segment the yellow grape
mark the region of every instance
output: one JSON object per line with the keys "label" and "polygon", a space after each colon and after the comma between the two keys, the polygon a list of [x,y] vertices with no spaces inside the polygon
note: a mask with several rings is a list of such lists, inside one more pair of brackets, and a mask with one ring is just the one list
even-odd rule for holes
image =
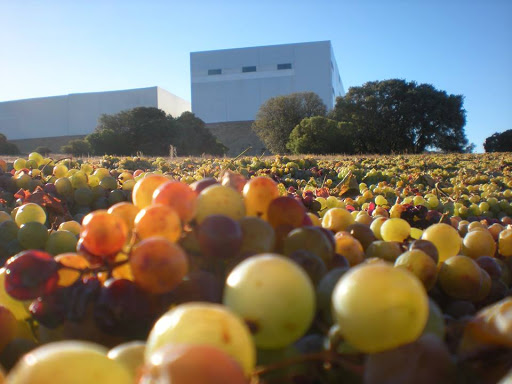
{"label": "yellow grape", "polygon": [[175,307],[160,317],[149,334],[146,345],[145,358],[146,363],[150,362],[153,354],[166,344],[207,344],[220,348],[237,361],[242,367],[247,376],[253,371],[255,364],[255,346],[249,330],[245,323],[236,315],[223,305],[200,302],[189,302]]}
{"label": "yellow grape", "polygon": [[176,242],[180,237],[182,230],[181,221],[175,209],[166,205],[151,205],[142,209],[137,215],[134,222],[134,229],[139,239],[145,239],[151,237],[163,237],[172,242]]}
{"label": "yellow grape", "polygon": [[60,224],[58,228],[58,230],[66,230],[78,236],[80,233],[81,228],[81,224],[76,221],[70,220],[72,221],[67,221]]}
{"label": "yellow grape", "polygon": [[149,176],[139,179],[133,188],[132,193],[132,200],[134,205],[141,209],[142,209],[148,206],[152,203],[153,195],[154,191],[162,184],[170,180],[164,176],[160,175],[149,175]]}
{"label": "yellow grape", "polygon": [[38,222],[42,224],[46,223],[46,214],[42,207],[37,204],[33,203],[27,203],[18,208],[16,213],[15,220],[17,225],[20,226],[26,223],[31,222]]}
{"label": "yellow grape", "polygon": [[238,220],[245,216],[246,209],[242,195],[231,187],[215,184],[206,188],[200,192],[197,198],[197,210],[196,219],[198,223],[201,223],[207,216],[215,214],[221,214],[229,217],[234,220]]}
{"label": "yellow grape", "polygon": [[93,343],[81,341],[61,341],[46,344],[33,350],[22,357],[8,375],[6,380],[10,384],[44,384],[48,383],[57,384],[113,384],[130,384],[134,381],[126,368],[119,363],[107,357],[107,350],[103,347]]}
{"label": "yellow grape", "polygon": [[428,240],[432,242],[437,248],[439,255],[439,264],[449,258],[458,254],[461,248],[462,240],[455,228],[450,225],[443,223],[440,223],[429,226],[422,234],[421,239]]}
{"label": "yellow grape", "polygon": [[343,275],[336,285],[332,295],[333,311],[341,333],[349,343],[359,350],[366,353],[373,353],[388,350],[415,341],[421,334],[427,321],[429,309],[428,302],[428,297],[421,281],[415,276],[406,270],[394,267],[384,262],[365,263],[353,268]]}
{"label": "yellow grape", "polygon": [[383,240],[387,241],[391,241],[402,242],[408,238],[411,232],[411,228],[408,222],[400,218],[390,218],[383,223],[380,229],[380,232]]}
{"label": "yellow grape", "polygon": [[279,196],[279,191],[277,187],[277,183],[269,177],[258,176],[260,177],[255,177],[249,180],[245,185],[242,192],[243,194],[246,211],[247,216],[256,216],[266,220],[268,207],[271,201]]}
{"label": "yellow grape", "polygon": [[326,211],[322,219],[322,227],[332,230],[334,232],[344,231],[350,225],[354,223],[355,219],[349,211],[343,208],[331,208]]}
{"label": "yellow grape", "polygon": [[508,257],[512,256],[512,229],[506,229],[499,233],[498,243],[499,251],[499,252],[502,256],[507,257]]}

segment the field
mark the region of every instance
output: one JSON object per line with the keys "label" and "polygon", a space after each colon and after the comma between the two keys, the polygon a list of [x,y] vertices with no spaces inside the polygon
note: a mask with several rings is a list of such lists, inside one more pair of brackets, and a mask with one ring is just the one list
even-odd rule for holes
{"label": "field", "polygon": [[7,383],[68,382],[171,383],[509,383],[512,377],[512,154],[439,154],[372,156],[274,156],[223,158],[170,158],[122,157],[74,158],[56,154],[48,159],[34,153],[22,158],[0,156],[0,263],[5,266],[0,271],[0,368],[7,376]]}

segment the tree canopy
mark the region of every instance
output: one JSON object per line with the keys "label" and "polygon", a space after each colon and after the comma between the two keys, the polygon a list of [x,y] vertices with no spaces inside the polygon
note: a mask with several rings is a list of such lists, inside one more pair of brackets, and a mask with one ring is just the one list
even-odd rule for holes
{"label": "tree canopy", "polygon": [[189,112],[184,112],[179,118],[174,118],[158,108],[150,107],[138,107],[110,115],[105,114],[100,117],[95,131],[83,140],[74,140],[62,149],[77,154],[89,150],[95,155],[111,154],[120,155],[133,155],[140,152],[146,155],[161,156],[169,155],[171,145],[175,147],[178,155],[182,156],[207,154],[220,155],[225,153],[227,149],[223,144],[219,143],[213,135],[205,126],[204,122]]}
{"label": "tree canopy", "polygon": [[485,152],[507,152],[512,151],[512,129],[510,129],[500,133],[497,132],[490,136],[486,138],[483,145]]}
{"label": "tree canopy", "polygon": [[326,106],[318,95],[312,92],[300,92],[283,96],[273,97],[268,100],[260,107],[254,122],[252,128],[268,149],[274,153],[284,153],[288,152],[287,144],[291,132],[303,119],[315,116],[325,116],[327,111]]}
{"label": "tree canopy", "polygon": [[450,152],[464,152],[473,149],[468,144],[464,129],[466,121],[466,115],[463,105],[463,95],[449,95],[444,91],[440,91],[428,84],[419,84],[398,79],[369,82],[359,87],[351,87],[345,96],[337,98],[335,107],[329,116],[337,121],[351,123],[355,131],[352,144],[354,153],[387,153],[396,152],[419,153],[429,149]]}
{"label": "tree canopy", "polygon": [[20,153],[19,148],[13,143],[8,141],[6,136],[4,134],[0,133],[0,154],[9,155],[16,155]]}

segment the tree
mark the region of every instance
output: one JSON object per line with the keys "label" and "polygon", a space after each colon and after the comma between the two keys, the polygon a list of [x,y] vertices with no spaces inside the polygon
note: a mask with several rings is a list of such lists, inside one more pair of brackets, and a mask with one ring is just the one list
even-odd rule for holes
{"label": "tree", "polygon": [[203,121],[190,112],[183,112],[176,121],[178,130],[176,144],[178,155],[187,155],[198,156],[205,153],[213,155],[224,155],[228,148],[217,140],[215,136],[207,129]]}
{"label": "tree", "polygon": [[274,153],[283,153],[288,152],[286,145],[289,139],[290,134],[295,127],[305,118],[316,116],[325,116],[327,110],[325,105],[319,96],[312,92],[302,92],[288,95],[275,97],[268,100],[260,107],[254,122],[252,128],[269,150]]}
{"label": "tree", "polygon": [[20,151],[18,147],[13,143],[8,141],[6,136],[4,134],[0,133],[0,154],[9,155],[15,155],[20,154]]}
{"label": "tree", "polygon": [[512,129],[510,129],[500,133],[497,132],[490,136],[486,138],[483,145],[486,152],[508,152],[512,151]]}
{"label": "tree", "polygon": [[219,154],[225,153],[226,147],[219,143],[213,135],[205,126],[204,122],[189,112],[184,112],[180,117],[176,119],[157,108],[151,107],[138,107],[111,115],[102,115],[94,132],[86,137],[93,155],[109,154],[122,155],[131,155],[141,152],[146,155],[161,156],[168,156],[171,145],[176,147],[179,155],[199,155],[204,153]]}
{"label": "tree", "polygon": [[60,152],[65,153],[69,153],[75,156],[83,156],[92,153],[91,146],[89,142],[83,139],[73,139],[68,142],[68,144],[61,147]]}
{"label": "tree", "polygon": [[466,115],[463,106],[463,95],[449,95],[444,91],[436,90],[431,84],[418,84],[397,79],[391,80],[369,82],[360,87],[351,87],[345,96],[337,98],[335,108],[330,112],[330,117],[338,121],[353,123],[355,131],[354,151],[361,153],[386,153],[397,152],[420,153],[428,149],[436,149],[449,152],[462,152],[470,150],[464,129]]}
{"label": "tree", "polygon": [[291,131],[287,147],[293,154],[321,154],[344,153],[352,153],[351,136],[353,132],[351,123],[340,123],[322,116],[317,116],[304,119]]}

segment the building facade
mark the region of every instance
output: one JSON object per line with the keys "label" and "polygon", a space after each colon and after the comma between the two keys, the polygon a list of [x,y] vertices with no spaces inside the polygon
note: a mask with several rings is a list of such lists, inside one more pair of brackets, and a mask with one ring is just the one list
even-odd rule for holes
{"label": "building facade", "polygon": [[192,112],[208,124],[215,123],[250,121],[254,120],[260,106],[271,97],[299,92],[312,91],[319,95],[330,110],[334,107],[336,97],[344,95],[344,89],[330,41],[313,42],[198,52],[190,53]]}
{"label": "building facade", "polygon": [[[0,102],[0,131],[8,138],[23,148],[23,142],[31,143],[44,138],[43,142],[50,146],[52,142],[61,144],[57,138],[70,138],[84,136],[93,132],[97,125],[99,117],[103,114],[114,114],[121,111],[137,107],[156,107],[173,116],[178,116],[182,113],[191,109],[190,103],[159,87],[144,88],[104,92],[85,93]],[[51,150],[58,150],[59,146]]]}

